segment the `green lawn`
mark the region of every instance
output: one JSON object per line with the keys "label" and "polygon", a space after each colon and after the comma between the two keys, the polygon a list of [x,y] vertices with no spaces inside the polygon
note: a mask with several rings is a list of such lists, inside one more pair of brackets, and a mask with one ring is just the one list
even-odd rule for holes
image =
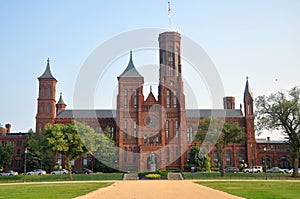
{"label": "green lawn", "polygon": [[219,190],[224,191],[231,194],[249,199],[298,199],[300,196],[300,182],[294,181],[295,182],[281,181],[212,181],[210,182],[195,182],[198,184],[206,186],[215,189]]}
{"label": "green lawn", "polygon": [[[99,180],[122,180],[123,178],[123,173],[94,173],[96,174],[91,174],[87,175],[83,174],[79,174],[73,175],[73,181],[80,181]],[[47,182],[60,181],[64,181],[68,180],[66,175],[52,175],[49,174],[45,175],[32,175],[26,176],[26,182]],[[21,175],[16,175],[18,176],[0,176],[0,184],[3,183],[10,183],[23,182],[25,176]]]}
{"label": "green lawn", "polygon": [[30,184],[18,184],[4,185],[0,185],[0,198],[3,199],[31,199],[35,198],[52,199],[70,199],[82,195],[86,194],[97,189],[111,185],[113,183],[105,182],[96,182],[92,183],[52,183]]}

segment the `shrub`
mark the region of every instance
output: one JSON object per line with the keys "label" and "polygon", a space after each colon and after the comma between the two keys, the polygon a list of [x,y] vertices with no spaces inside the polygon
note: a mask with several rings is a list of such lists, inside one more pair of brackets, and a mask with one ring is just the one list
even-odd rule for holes
{"label": "shrub", "polygon": [[160,179],[161,175],[157,174],[149,173],[151,174],[147,174],[145,177],[148,179]]}
{"label": "shrub", "polygon": [[168,174],[168,171],[164,170],[158,170],[154,173],[156,173],[162,176],[166,176],[167,178]]}

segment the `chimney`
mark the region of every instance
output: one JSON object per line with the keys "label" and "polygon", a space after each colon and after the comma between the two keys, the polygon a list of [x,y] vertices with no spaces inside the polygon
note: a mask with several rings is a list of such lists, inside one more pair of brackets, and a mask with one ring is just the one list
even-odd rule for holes
{"label": "chimney", "polygon": [[267,141],[270,141],[270,137],[267,137]]}
{"label": "chimney", "polygon": [[11,129],[11,124],[6,124],[5,126],[7,130],[7,133],[10,133]]}
{"label": "chimney", "polygon": [[235,109],[235,97],[229,96],[228,97],[224,97],[223,100],[224,105],[224,109]]}

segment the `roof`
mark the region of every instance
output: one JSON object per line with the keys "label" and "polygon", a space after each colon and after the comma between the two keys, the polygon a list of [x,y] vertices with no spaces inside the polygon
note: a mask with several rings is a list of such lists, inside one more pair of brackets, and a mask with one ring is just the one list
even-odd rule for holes
{"label": "roof", "polygon": [[49,57],[47,60],[47,64],[46,68],[44,72],[39,78],[40,79],[55,79],[51,72],[50,67],[50,62]]}
{"label": "roof", "polygon": [[81,110],[61,110],[58,114],[56,118],[115,118],[116,116],[116,111],[114,110],[94,110],[90,109],[90,110],[83,109]]}
{"label": "roof", "polygon": [[246,79],[246,84],[244,94],[244,101],[246,97],[249,96],[253,99],[253,95],[251,89],[248,79],[248,76]]}
{"label": "roof", "polygon": [[56,104],[65,104],[65,102],[64,102],[62,97],[62,93],[60,93],[60,97],[58,103]]}
{"label": "roof", "polygon": [[129,62],[125,70],[124,71],[119,77],[142,77],[138,71],[136,69],[133,63],[132,58],[132,51],[130,51],[130,57]]}
{"label": "roof", "polygon": [[[116,110],[107,109],[99,110],[86,110],[83,109],[79,110],[61,110],[57,116],[56,118],[115,118],[116,116]],[[186,118],[205,118],[213,116],[214,117],[219,117],[221,118],[225,116],[225,117],[230,118],[241,118],[243,117],[242,112],[238,109],[233,110],[229,109],[213,109],[215,110],[207,109],[190,109],[186,110]]]}
{"label": "roof", "polygon": [[220,118],[224,117],[231,118],[242,118],[243,116],[243,115],[240,109],[187,109],[186,112],[186,118],[201,118],[216,117]]}

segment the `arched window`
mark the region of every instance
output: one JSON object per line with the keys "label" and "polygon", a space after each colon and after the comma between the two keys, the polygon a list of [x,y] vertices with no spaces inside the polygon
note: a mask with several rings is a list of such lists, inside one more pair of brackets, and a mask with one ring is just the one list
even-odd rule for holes
{"label": "arched window", "polygon": [[232,160],[231,155],[231,151],[230,150],[226,150],[226,164],[227,166],[232,165],[231,158]]}
{"label": "arched window", "polygon": [[126,88],[124,91],[124,108],[127,108],[128,106],[128,91]]}
{"label": "arched window", "polygon": [[40,104],[40,113],[44,113],[44,104]]}
{"label": "arched window", "polygon": [[173,107],[176,108],[177,106],[177,100],[176,91],[174,91],[173,94]]}
{"label": "arched window", "polygon": [[133,125],[134,127],[134,138],[137,138],[137,124],[135,120]]}
{"label": "arched window", "polygon": [[169,108],[170,108],[170,92],[168,89],[166,92],[166,107]]}
{"label": "arched window", "polygon": [[169,159],[169,147],[167,147],[166,150],[166,163],[168,164],[170,160]]}
{"label": "arched window", "polygon": [[47,105],[47,113],[50,113],[51,111],[51,106],[49,102]]}
{"label": "arched window", "polygon": [[135,89],[134,92],[134,108],[137,108],[137,89]]}
{"label": "arched window", "polygon": [[83,156],[83,166],[87,166],[88,164],[88,155],[87,154]]}
{"label": "arched window", "polygon": [[133,150],[133,162],[136,163],[137,161],[137,147],[134,147]]}
{"label": "arched window", "polygon": [[127,121],[125,119],[124,124],[124,139],[127,139]]}
{"label": "arched window", "polygon": [[127,147],[125,147],[124,150],[124,162],[127,162]]}
{"label": "arched window", "polygon": [[175,125],[175,137],[178,138],[179,136],[179,122],[180,121],[176,120]]}
{"label": "arched window", "polygon": [[166,133],[165,131],[166,135],[166,139],[170,138],[169,137],[169,121],[167,119],[166,123],[166,127],[165,125],[166,129]]}
{"label": "arched window", "polygon": [[44,86],[42,86],[41,91],[41,95],[43,98],[45,94],[45,90]]}
{"label": "arched window", "polygon": [[250,99],[248,102],[248,115],[252,115],[253,113],[252,103]]}
{"label": "arched window", "polygon": [[245,151],[241,149],[240,149],[238,153],[238,159],[240,163],[244,161],[245,159]]}
{"label": "arched window", "polygon": [[53,96],[51,95],[52,91],[51,86],[49,84],[48,89],[48,97]]}

